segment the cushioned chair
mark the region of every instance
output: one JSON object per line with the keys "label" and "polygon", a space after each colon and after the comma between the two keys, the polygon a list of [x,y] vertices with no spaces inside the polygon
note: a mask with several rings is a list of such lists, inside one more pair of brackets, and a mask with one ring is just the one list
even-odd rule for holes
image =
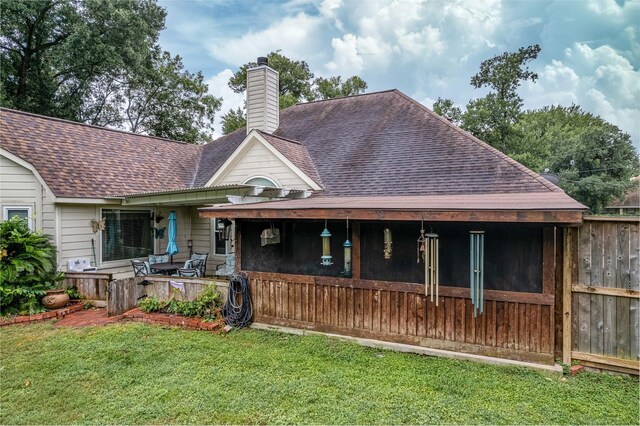
{"label": "cushioned chair", "polygon": [[150,273],[150,266],[148,262],[144,261],[135,260],[131,260],[131,261],[135,276],[140,276],[149,275]]}
{"label": "cushioned chair", "polygon": [[184,264],[183,268],[179,268],[174,276],[197,277],[203,276],[201,274],[202,263],[204,263],[202,259],[189,259]]}
{"label": "cushioned chair", "polygon": [[200,269],[200,276],[205,276],[206,270],[206,265],[209,254],[207,253],[196,253],[198,252],[191,254],[190,260],[195,260],[200,259],[203,261],[199,269]]}

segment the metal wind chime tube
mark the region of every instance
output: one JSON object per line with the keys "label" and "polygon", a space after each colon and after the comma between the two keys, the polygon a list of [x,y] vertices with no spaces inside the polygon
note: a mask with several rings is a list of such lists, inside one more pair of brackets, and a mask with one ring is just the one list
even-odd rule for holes
{"label": "metal wind chime tube", "polygon": [[470,231],[470,294],[472,303],[474,307],[474,317],[477,316],[478,310],[482,315],[483,311],[483,283],[484,275],[483,271],[484,257],[484,231]]}
{"label": "metal wind chime tube", "polygon": [[421,259],[424,261],[425,283],[425,295],[430,296],[430,300],[433,302],[435,297],[436,306],[438,306],[438,298],[439,276],[438,272],[439,252],[438,235],[434,233],[425,234],[423,222],[420,231],[420,236],[417,241],[418,245],[417,250],[417,262],[419,263]]}

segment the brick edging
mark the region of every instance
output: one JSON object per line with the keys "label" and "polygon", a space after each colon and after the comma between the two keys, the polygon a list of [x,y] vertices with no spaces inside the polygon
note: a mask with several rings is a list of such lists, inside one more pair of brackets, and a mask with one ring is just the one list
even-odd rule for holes
{"label": "brick edging", "polygon": [[127,320],[135,322],[140,322],[153,324],[178,326],[186,329],[214,331],[224,326],[224,321],[221,319],[211,322],[206,322],[199,318],[192,318],[160,313],[144,313],[138,307],[122,314],[122,320]]}
{"label": "brick edging", "polygon": [[40,322],[52,319],[61,319],[69,314],[83,310],[84,308],[83,303],[77,302],[69,306],[59,309],[38,314],[18,316],[11,318],[4,318],[0,319],[0,327],[15,324]]}

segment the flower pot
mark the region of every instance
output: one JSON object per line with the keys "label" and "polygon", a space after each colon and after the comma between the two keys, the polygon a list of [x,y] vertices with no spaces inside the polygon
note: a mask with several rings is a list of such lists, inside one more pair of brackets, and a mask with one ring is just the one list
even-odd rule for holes
{"label": "flower pot", "polygon": [[41,300],[42,304],[48,309],[56,309],[64,307],[68,303],[70,299],[69,295],[63,290],[50,290],[46,291],[46,295]]}

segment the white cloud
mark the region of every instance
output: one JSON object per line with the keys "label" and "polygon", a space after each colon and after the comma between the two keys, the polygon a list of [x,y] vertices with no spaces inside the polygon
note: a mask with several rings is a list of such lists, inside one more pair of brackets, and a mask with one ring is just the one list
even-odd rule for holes
{"label": "white cloud", "polygon": [[252,60],[259,56],[263,56],[272,51],[280,49],[290,58],[308,59],[309,52],[313,51],[313,47],[317,42],[318,33],[322,19],[299,12],[296,16],[286,17],[261,31],[250,31],[238,38],[227,39],[219,38],[210,42],[207,47],[210,53],[215,59],[230,65],[240,65]]}
{"label": "white cloud", "polygon": [[231,109],[235,109],[239,107],[243,108],[245,98],[244,94],[239,94],[232,91],[228,86],[229,79],[233,76],[233,72],[229,69],[224,69],[224,70],[206,80],[206,83],[209,87],[209,93],[217,97],[223,97],[223,102],[220,111],[217,115],[215,124],[214,139],[222,135],[222,126],[221,117]]}

